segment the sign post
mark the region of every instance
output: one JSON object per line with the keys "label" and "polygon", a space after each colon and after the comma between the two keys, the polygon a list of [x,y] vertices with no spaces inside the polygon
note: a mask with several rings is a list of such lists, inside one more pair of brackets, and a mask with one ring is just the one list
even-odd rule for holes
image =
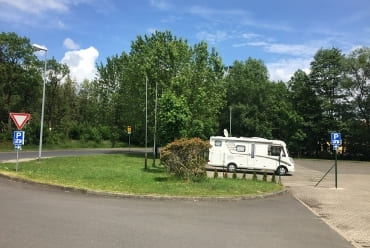
{"label": "sign post", "polygon": [[[17,152],[16,167],[16,172],[18,171],[19,157],[19,150],[22,150],[22,145],[24,145],[25,133],[24,131],[18,131],[14,131],[13,136],[13,143],[14,147]],[[9,114],[12,119],[17,127],[18,130],[21,130],[30,118],[32,116],[28,113],[15,113],[11,112]]]}
{"label": "sign post", "polygon": [[340,145],[342,144],[341,133],[338,133],[335,132],[331,133],[331,144],[333,145],[333,149],[335,152],[335,162],[331,167],[324,175],[316,184],[315,187],[317,187],[320,183],[333,168],[334,166],[335,168],[335,187],[337,188],[337,167],[337,151]]}
{"label": "sign post", "polygon": [[18,171],[19,155],[19,150],[20,150],[23,148],[20,146],[24,145],[25,132],[23,131],[14,131],[13,136],[13,141],[14,147],[17,152],[16,168],[16,172]]}
{"label": "sign post", "polygon": [[127,131],[129,138],[129,153],[130,151],[130,138],[132,130],[131,126],[127,126]]}
{"label": "sign post", "polygon": [[337,151],[342,142],[341,135],[341,133],[332,132],[331,135],[331,144],[333,145],[333,149],[335,152],[335,186],[337,189]]}

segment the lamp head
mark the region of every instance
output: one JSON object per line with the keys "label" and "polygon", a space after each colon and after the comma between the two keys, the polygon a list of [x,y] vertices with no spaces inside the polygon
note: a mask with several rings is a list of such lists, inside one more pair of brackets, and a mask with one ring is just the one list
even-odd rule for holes
{"label": "lamp head", "polygon": [[35,49],[33,50],[40,51],[45,51],[45,52],[49,50],[44,46],[38,45],[39,44],[34,44],[31,46]]}

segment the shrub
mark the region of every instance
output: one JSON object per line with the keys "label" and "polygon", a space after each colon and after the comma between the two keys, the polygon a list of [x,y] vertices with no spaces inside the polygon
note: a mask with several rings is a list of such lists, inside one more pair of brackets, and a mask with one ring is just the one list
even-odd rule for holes
{"label": "shrub", "polygon": [[218,178],[218,172],[216,168],[214,171],[213,179],[214,178]]}
{"label": "shrub", "polygon": [[243,174],[242,179],[246,179],[246,172],[243,172]]}
{"label": "shrub", "polygon": [[271,182],[276,183],[276,180],[275,173],[273,173],[272,176]]}
{"label": "shrub", "polygon": [[268,172],[264,171],[263,176],[263,181],[265,181],[266,183],[267,179],[267,173]]}
{"label": "shrub", "polygon": [[205,155],[208,151],[210,147],[209,142],[203,141],[198,138],[193,138],[191,139],[183,139],[175,141],[165,146],[161,152],[161,163],[167,167],[167,171],[173,174],[177,177],[185,180],[192,181],[199,181],[206,178],[206,174],[205,167],[207,159]]}
{"label": "shrub", "polygon": [[234,170],[232,176],[233,179],[237,179],[237,175],[236,170]]}
{"label": "shrub", "polygon": [[44,133],[44,139],[46,144],[63,144],[67,137],[62,133],[57,131],[48,131]]}
{"label": "shrub", "polygon": [[256,171],[253,171],[253,175],[252,179],[253,181],[257,181],[258,178],[257,177]]}

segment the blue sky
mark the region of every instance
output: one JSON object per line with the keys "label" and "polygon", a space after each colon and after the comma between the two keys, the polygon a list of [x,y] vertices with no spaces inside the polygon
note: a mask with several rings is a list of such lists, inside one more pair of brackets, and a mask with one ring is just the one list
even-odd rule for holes
{"label": "blue sky", "polygon": [[95,63],[105,62],[108,56],[130,51],[130,44],[140,35],[149,35],[156,30],[162,31],[169,30],[176,36],[187,40],[191,46],[203,40],[207,41],[210,47],[215,47],[223,59],[224,65],[230,65],[236,60],[244,61],[249,57],[263,60],[269,71],[270,79],[287,81],[298,68],[309,72],[309,65],[318,49],[337,47],[346,55],[359,46],[370,46],[370,0],[312,0],[308,1],[292,0],[221,0],[178,0],[138,0],[134,1],[104,0],[0,0],[0,32],[15,32],[19,35],[28,37],[34,43],[48,47],[48,57],[53,57],[58,61],[66,63],[70,66],[72,75],[76,80],[81,81],[85,78],[92,79],[96,73]]}

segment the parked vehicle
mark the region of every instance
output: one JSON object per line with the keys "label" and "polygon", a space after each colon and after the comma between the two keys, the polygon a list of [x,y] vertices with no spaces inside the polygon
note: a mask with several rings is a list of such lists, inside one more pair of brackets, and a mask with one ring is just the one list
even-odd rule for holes
{"label": "parked vehicle", "polygon": [[279,175],[293,174],[294,170],[294,163],[293,159],[289,157],[285,142],[280,140],[272,140],[256,137],[251,138],[239,137],[241,138],[233,137],[211,136],[210,141],[211,147],[209,151],[209,157],[208,166],[222,167],[231,172],[238,169],[256,170],[267,171],[272,171]]}

